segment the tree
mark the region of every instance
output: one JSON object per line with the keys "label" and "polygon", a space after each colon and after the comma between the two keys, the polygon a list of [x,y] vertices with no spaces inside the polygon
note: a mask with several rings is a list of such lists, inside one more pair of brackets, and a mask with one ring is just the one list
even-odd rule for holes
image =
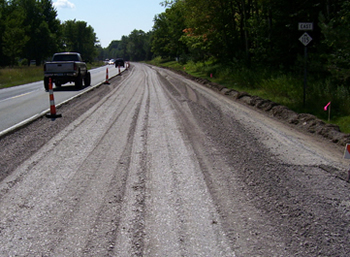
{"label": "tree", "polygon": [[144,45],[146,38],[146,34],[144,31],[134,29],[130,34],[128,38],[128,41],[126,51],[129,56],[131,61],[140,61],[145,60],[146,53],[145,50]]}
{"label": "tree", "polygon": [[14,8],[11,14],[6,17],[5,24],[5,29],[2,35],[3,48],[3,53],[10,58],[10,64],[11,66],[15,64],[15,59],[21,55],[26,43],[28,42],[29,38],[26,34],[23,26],[24,16],[24,11],[20,8]]}
{"label": "tree", "polygon": [[[0,35],[4,35],[6,27],[6,17],[8,17],[9,7],[8,8],[9,4],[8,1],[4,0],[0,0]],[[3,41],[3,36],[0,36],[0,66],[3,66],[9,63],[9,59],[3,52],[3,48],[5,45]]]}
{"label": "tree", "polygon": [[92,62],[97,55],[97,49],[96,45],[98,42],[96,35],[93,28],[84,21],[68,20],[63,25],[63,39],[64,49],[67,51],[72,51],[79,52],[86,62]]}
{"label": "tree", "polygon": [[57,13],[52,4],[52,0],[43,0],[39,1],[35,0],[13,0],[11,4],[22,8],[25,12],[25,17],[23,25],[26,34],[28,38],[28,40],[25,46],[24,55],[29,60],[36,60],[36,64],[38,65],[47,57],[53,53],[58,47],[57,41],[60,23],[56,18],[57,17]]}
{"label": "tree", "polygon": [[187,48],[185,42],[180,40],[184,34],[183,30],[186,28],[185,24],[184,9],[183,11],[184,6],[181,1],[175,1],[177,2],[164,3],[165,6],[171,6],[171,8],[166,9],[166,11],[154,17],[154,24],[152,34],[152,52],[156,55],[161,56],[165,58],[178,58],[183,55],[187,54]]}
{"label": "tree", "polygon": [[323,43],[329,47],[329,53],[325,55],[327,61],[326,68],[328,70],[334,75],[334,77],[344,82],[349,84],[350,72],[350,47],[349,43],[350,39],[350,1],[344,1],[341,6],[340,10],[335,17],[330,17],[328,13],[328,20],[326,15],[322,14],[320,16],[320,25],[324,38]]}

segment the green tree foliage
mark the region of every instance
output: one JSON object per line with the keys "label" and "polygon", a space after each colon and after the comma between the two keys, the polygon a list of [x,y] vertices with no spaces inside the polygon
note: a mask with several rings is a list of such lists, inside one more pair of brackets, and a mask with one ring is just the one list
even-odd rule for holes
{"label": "green tree foliage", "polygon": [[85,61],[90,62],[94,60],[97,55],[97,46],[96,48],[97,38],[92,27],[87,25],[87,23],[83,21],[70,20],[63,23],[62,27],[64,50],[67,51],[73,51],[78,52],[81,54]]}
{"label": "green tree foliage", "polygon": [[[259,66],[287,70],[297,70],[300,65],[304,51],[304,47],[298,40],[304,32],[298,30],[298,22],[313,22],[314,30],[308,32],[314,40],[308,45],[310,66],[313,71],[323,75],[328,70],[346,80],[349,76],[347,71],[348,59],[347,45],[349,34],[349,1],[336,0],[332,1],[326,0],[297,0],[293,1],[285,0],[176,0],[174,1],[166,1],[162,4],[167,7],[166,11],[156,16],[153,29],[152,51],[155,55],[165,57],[174,57],[178,52],[187,54],[189,58],[195,61],[211,58],[223,63],[234,63],[240,66],[253,67]],[[325,59],[329,62],[326,68],[322,65]],[[177,48],[179,41],[184,44]],[[321,23],[318,18],[323,16]]]}
{"label": "green tree foliage", "polygon": [[[5,0],[0,0],[0,35],[4,35],[6,27],[6,18],[8,15],[9,10],[8,6],[8,2]],[[9,63],[10,61],[8,57],[4,54],[3,49],[3,48],[5,45],[3,41],[3,36],[0,36],[0,66],[3,66]]]}
{"label": "green tree foliage", "polygon": [[184,56],[188,53],[185,43],[180,40],[184,32],[183,32],[186,27],[184,21],[185,23],[185,18],[183,14],[184,10],[183,2],[170,3],[168,2],[163,5],[167,6],[171,5],[171,8],[168,8],[165,12],[158,15],[154,18],[153,34],[152,39],[152,49],[153,53],[164,58],[179,58]]}
{"label": "green tree foliage", "polygon": [[124,58],[125,60],[129,60],[130,58],[126,51],[128,42],[128,38],[127,36],[123,36],[121,40],[113,40],[107,48],[106,51],[106,55],[105,55],[107,59],[118,58]]}
{"label": "green tree foliage", "polygon": [[243,38],[240,37],[244,27],[243,23],[240,23],[243,17],[239,11],[238,7],[233,0],[209,0],[205,1],[187,0],[183,2],[184,6],[185,23],[186,25],[184,37],[182,37],[182,41],[186,42],[189,49],[197,55],[202,52],[202,58],[214,57],[223,60],[233,60],[234,57],[239,57],[241,53]]}
{"label": "green tree foliage", "polygon": [[53,8],[51,0],[43,0],[39,1],[35,0],[13,0],[13,4],[17,5],[25,10],[24,27],[25,32],[28,38],[27,42],[24,49],[24,56],[29,60],[35,60],[38,65],[49,55],[57,49],[58,47],[56,40],[57,33],[59,32],[59,28],[60,22],[56,19],[57,13],[55,9]]}
{"label": "green tree foliage", "polygon": [[329,48],[329,52],[325,56],[327,61],[326,68],[337,78],[347,84],[349,84],[350,72],[350,6],[350,1],[344,1],[341,6],[341,8],[337,14],[337,15],[333,17],[328,17],[330,15],[320,14],[320,26],[322,30],[324,37],[324,42]]}
{"label": "green tree foliage", "polygon": [[129,36],[129,38],[128,42],[126,46],[126,53],[130,56],[130,60],[133,61],[138,61],[145,60],[146,54],[146,50],[145,45],[147,36],[145,32],[141,30],[135,30],[137,29],[133,30]]}
{"label": "green tree foliage", "polygon": [[105,50],[103,54],[104,58],[102,59],[122,58],[126,59],[124,60],[137,61],[150,60],[152,57],[151,46],[152,32],[145,33],[144,31],[135,29],[127,36],[122,36],[121,40],[113,40],[110,44]]}
{"label": "green tree foliage", "polygon": [[15,58],[21,55],[22,51],[29,39],[29,37],[25,34],[25,30],[23,26],[24,18],[24,13],[23,9],[19,8],[14,8],[11,13],[11,15],[6,16],[5,23],[5,27],[4,31],[2,35],[3,48],[3,54],[9,57],[11,66],[15,64]]}
{"label": "green tree foliage", "polygon": [[93,61],[97,53],[97,39],[95,34],[93,28],[82,21],[69,21],[63,24],[57,19],[57,12],[53,6],[52,0],[0,0],[0,66],[16,64],[17,60],[25,59],[29,61],[35,60],[37,65],[41,64],[45,60],[52,56],[54,52],[68,50],[73,51],[79,51],[87,61]]}

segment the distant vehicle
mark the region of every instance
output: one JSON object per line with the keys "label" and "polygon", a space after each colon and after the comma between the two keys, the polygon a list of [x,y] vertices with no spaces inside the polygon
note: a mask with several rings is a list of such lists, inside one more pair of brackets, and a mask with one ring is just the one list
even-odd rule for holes
{"label": "distant vehicle", "polygon": [[115,67],[122,66],[120,67],[124,67],[124,62],[123,58],[117,58],[115,61]]}
{"label": "distant vehicle", "polygon": [[82,61],[81,55],[76,52],[63,52],[61,53],[57,53],[53,55],[52,62],[48,62],[44,64],[44,86],[47,91],[49,88],[49,79],[51,78],[53,83],[55,83],[56,87],[61,87],[61,85],[70,82],[74,82],[77,89],[81,89],[84,80],[84,86],[90,86],[91,82],[91,75],[87,68],[86,63]]}
{"label": "distant vehicle", "polygon": [[109,65],[114,65],[115,61],[115,59],[110,59],[108,62]]}

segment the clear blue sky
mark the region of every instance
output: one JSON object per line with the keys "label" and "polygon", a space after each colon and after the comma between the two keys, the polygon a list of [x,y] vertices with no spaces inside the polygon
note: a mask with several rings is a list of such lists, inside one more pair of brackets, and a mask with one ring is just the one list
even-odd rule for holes
{"label": "clear blue sky", "polygon": [[102,47],[107,47],[112,40],[120,40],[123,35],[128,36],[134,29],[141,30],[145,32],[152,30],[154,16],[165,11],[164,7],[159,4],[164,0],[52,0],[53,4],[57,11],[57,18],[63,22],[67,20],[71,20],[84,21],[93,28],[96,35],[99,40]]}

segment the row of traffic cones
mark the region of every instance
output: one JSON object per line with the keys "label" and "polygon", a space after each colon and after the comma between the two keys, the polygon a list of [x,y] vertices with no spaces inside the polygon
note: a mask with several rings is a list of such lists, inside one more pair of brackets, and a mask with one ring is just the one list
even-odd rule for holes
{"label": "row of traffic cones", "polygon": [[[54,120],[57,118],[63,117],[62,116],[62,115],[56,113],[56,108],[54,98],[53,89],[52,80],[53,79],[49,78],[49,91],[50,109],[50,114],[46,114],[46,117],[51,119]],[[108,68],[106,68],[106,82],[105,80],[104,84],[110,84],[109,81]],[[129,62],[126,62],[126,68],[127,70],[130,66]],[[118,70],[119,74],[121,74],[120,65],[118,65]]]}
{"label": "row of traffic cones", "polygon": [[[109,82],[108,67],[106,69],[106,79],[104,83],[105,84],[110,84]],[[128,62],[125,63],[126,69],[128,69],[130,67],[130,63]],[[119,76],[121,74],[120,65],[118,65],[118,72]]]}

